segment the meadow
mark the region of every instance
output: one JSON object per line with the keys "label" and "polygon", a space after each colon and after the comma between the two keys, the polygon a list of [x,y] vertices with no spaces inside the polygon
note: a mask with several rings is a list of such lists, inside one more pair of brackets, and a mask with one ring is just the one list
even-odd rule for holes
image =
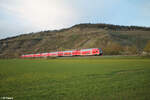
{"label": "meadow", "polygon": [[0,60],[0,97],[13,97],[14,100],[150,100],[150,58],[138,57],[106,57],[93,57],[69,58],[47,59],[16,59]]}

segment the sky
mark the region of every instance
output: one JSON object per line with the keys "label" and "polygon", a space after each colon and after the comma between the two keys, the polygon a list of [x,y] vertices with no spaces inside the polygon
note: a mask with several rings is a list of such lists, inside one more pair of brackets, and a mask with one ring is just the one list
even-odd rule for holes
{"label": "sky", "polygon": [[0,0],[0,39],[27,33],[48,30],[53,30],[71,27],[72,26],[76,24],[85,23],[103,23],[119,25],[130,25],[145,26],[150,27],[150,0]]}

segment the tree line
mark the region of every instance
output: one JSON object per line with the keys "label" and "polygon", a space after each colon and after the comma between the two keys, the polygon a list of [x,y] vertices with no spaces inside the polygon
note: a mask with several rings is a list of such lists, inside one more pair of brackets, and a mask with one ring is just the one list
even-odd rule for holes
{"label": "tree line", "polygon": [[109,45],[108,45],[104,48],[103,49],[104,54],[107,55],[138,55],[136,54],[143,55],[150,55],[150,39],[146,44],[144,48],[140,50],[141,49],[139,49],[134,45],[128,46],[130,45],[124,46],[123,46],[118,43],[113,43]]}

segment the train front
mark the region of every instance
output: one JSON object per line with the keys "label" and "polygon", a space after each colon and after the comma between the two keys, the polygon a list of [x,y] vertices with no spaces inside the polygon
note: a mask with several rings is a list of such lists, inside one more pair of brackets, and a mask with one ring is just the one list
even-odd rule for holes
{"label": "train front", "polygon": [[100,47],[99,49],[99,55],[102,55],[103,53],[102,49]]}

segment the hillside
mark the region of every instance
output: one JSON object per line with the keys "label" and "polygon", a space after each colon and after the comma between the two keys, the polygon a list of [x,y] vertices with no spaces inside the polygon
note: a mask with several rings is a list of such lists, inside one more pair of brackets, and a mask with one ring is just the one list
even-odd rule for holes
{"label": "hillside", "polygon": [[145,27],[129,26],[124,26],[105,24],[79,24],[72,27],[65,29],[50,31],[44,31],[35,33],[27,34],[22,35],[10,38],[0,40],[0,56],[1,58],[8,57],[18,57],[22,54],[37,53],[44,52],[48,52],[52,51],[61,50],[87,48],[101,48],[104,50],[104,54],[109,54],[108,51],[113,48],[114,49],[119,50],[119,53],[114,53],[117,54],[125,54],[126,51],[130,52],[130,48],[134,51],[133,49],[137,49],[137,51],[141,51],[145,46],[148,40],[150,40],[150,28]]}

